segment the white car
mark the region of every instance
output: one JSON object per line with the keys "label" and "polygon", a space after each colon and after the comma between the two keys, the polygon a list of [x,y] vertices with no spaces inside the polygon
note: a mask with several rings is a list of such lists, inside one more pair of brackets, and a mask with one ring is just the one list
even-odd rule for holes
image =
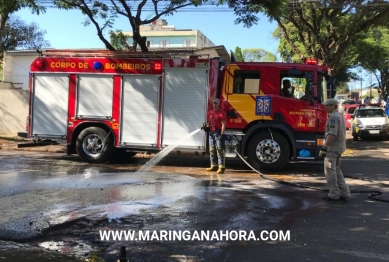
{"label": "white car", "polygon": [[389,121],[387,116],[384,110],[377,106],[372,106],[362,105],[356,109],[352,118],[352,125],[351,125],[353,140],[357,141],[359,137],[362,138],[372,136],[379,136],[385,139],[389,139]]}

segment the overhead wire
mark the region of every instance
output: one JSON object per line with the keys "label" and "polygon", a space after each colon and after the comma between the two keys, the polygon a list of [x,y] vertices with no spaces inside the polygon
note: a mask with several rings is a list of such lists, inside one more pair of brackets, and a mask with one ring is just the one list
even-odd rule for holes
{"label": "overhead wire", "polygon": [[[324,9],[333,8],[343,8],[347,6],[352,6],[356,8],[361,7],[370,7],[389,6],[389,1],[387,2],[376,3],[356,4],[350,3],[346,4],[340,3],[332,3],[328,5],[323,4],[318,1],[320,0],[291,0],[287,5],[288,7],[293,8],[301,8],[301,4],[316,3],[318,8]],[[231,8],[224,4],[219,5],[210,3],[203,3],[202,5],[196,6],[190,6],[179,8],[180,12],[234,12],[233,8]],[[59,8],[53,4],[53,1],[47,0],[36,0],[36,3],[44,7],[49,8]],[[154,4],[150,2],[146,2],[142,10],[147,12],[151,11],[155,11]],[[127,4],[131,7],[135,7],[137,8],[141,0],[134,0]],[[100,0],[99,2],[106,4],[109,7],[114,7],[110,0]],[[170,1],[160,1],[159,4],[166,3],[165,7]],[[163,4],[161,5],[159,11],[164,10]]]}

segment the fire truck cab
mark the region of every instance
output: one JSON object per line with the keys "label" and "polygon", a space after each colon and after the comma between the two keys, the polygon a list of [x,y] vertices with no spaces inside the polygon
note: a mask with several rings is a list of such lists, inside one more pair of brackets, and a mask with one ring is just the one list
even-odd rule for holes
{"label": "fire truck cab", "polygon": [[[112,157],[125,156],[131,157],[140,152],[157,152],[178,142],[175,152],[202,155],[206,154],[208,147],[208,138],[204,132],[194,132],[206,122],[207,112],[212,106],[212,100],[216,97],[220,98],[222,107],[228,115],[227,128],[226,157],[236,157],[237,152],[246,157],[255,168],[276,169],[281,168],[291,160],[319,160],[318,152],[323,142],[327,114],[321,102],[326,99],[328,90],[334,91],[333,78],[328,76],[328,68],[316,65],[284,63],[237,63],[221,64],[217,58],[201,57],[174,58],[161,55],[149,55],[108,52],[93,55],[79,53],[59,54],[47,52],[33,61],[30,69],[30,107],[27,126],[28,136],[35,139],[44,138],[55,139],[67,145],[68,154],[76,153],[85,161],[95,163],[104,162]],[[293,97],[283,97],[281,90],[283,80],[289,80],[293,87]],[[184,140],[176,141],[193,132],[195,134]]]}
{"label": "fire truck cab", "polygon": [[[325,125],[328,115],[322,103],[329,96],[333,97],[335,93],[334,78],[328,75],[328,67],[319,66],[314,63],[301,64],[287,63],[244,63],[231,63],[225,66],[221,75],[223,79],[220,91],[223,105],[228,117],[227,124],[228,133],[237,139],[236,143],[241,154],[247,156],[252,166],[258,169],[277,169],[283,166],[291,160],[296,161],[319,160],[318,153],[324,142]],[[285,80],[291,84],[290,90],[291,96],[285,96],[282,89]]]}

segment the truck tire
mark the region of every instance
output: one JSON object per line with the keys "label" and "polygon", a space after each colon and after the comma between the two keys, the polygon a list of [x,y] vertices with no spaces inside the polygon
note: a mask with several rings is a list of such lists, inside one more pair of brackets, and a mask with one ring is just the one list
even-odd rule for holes
{"label": "truck tire", "polygon": [[113,147],[111,140],[106,131],[101,128],[97,127],[90,127],[85,129],[81,132],[77,138],[76,143],[76,149],[79,156],[84,160],[90,163],[100,163],[105,162],[110,155]]}
{"label": "truck tire", "polygon": [[249,142],[248,150],[247,154],[249,162],[255,169],[274,170],[280,169],[286,165],[289,161],[290,157],[290,147],[285,137],[277,132],[263,131],[253,137]]}

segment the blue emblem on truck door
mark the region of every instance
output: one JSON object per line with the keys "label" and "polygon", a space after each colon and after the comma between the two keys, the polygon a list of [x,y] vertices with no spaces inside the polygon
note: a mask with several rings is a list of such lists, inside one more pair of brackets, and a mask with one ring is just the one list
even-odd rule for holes
{"label": "blue emblem on truck door", "polygon": [[255,114],[258,115],[270,116],[270,112],[271,106],[272,98],[268,96],[257,96],[256,99],[256,110]]}

